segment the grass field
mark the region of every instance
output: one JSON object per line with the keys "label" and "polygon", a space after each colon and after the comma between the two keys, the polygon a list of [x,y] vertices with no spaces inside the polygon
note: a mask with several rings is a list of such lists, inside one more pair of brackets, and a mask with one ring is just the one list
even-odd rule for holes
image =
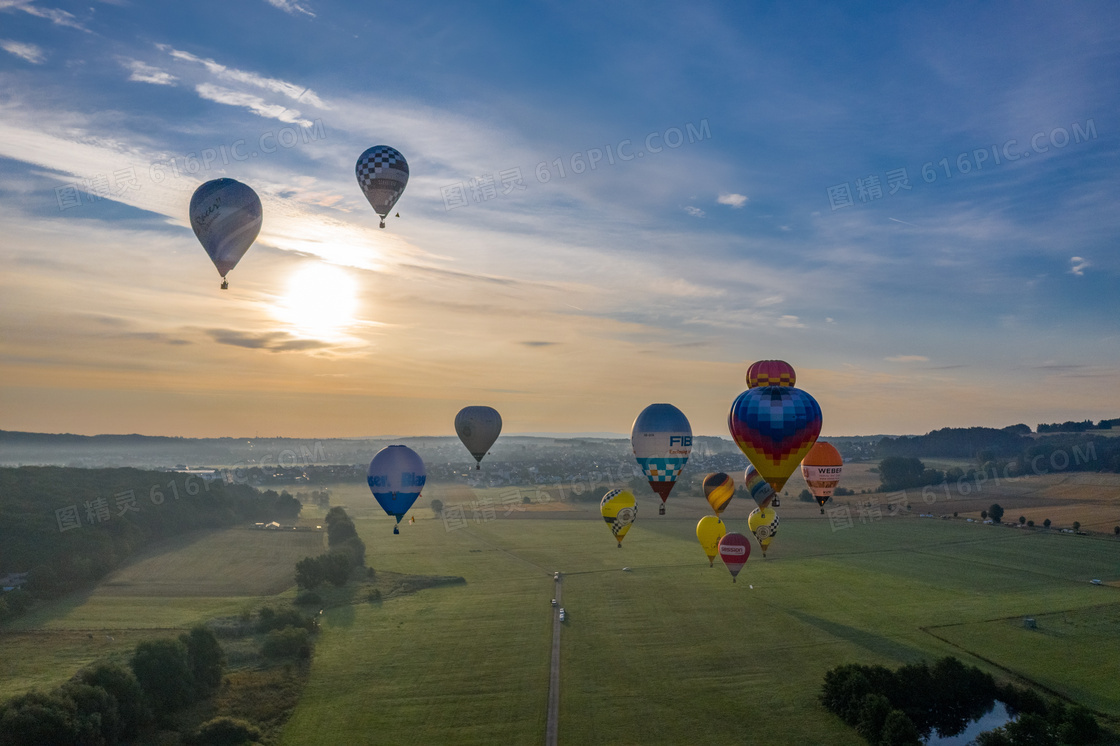
{"label": "grass field", "polygon": [[[400,572],[463,575],[467,585],[429,590],[377,606],[364,605],[328,611],[307,690],[285,732],[285,743],[540,743],[545,713],[552,571],[564,570],[564,604],[568,614],[562,638],[561,743],[687,743],[705,740],[744,743],[862,743],[853,732],[819,707],[815,699],[824,671],[843,662],[897,664],[950,654],[1003,676],[1003,667],[1113,716],[1120,716],[1114,692],[1114,657],[1088,652],[1120,646],[1120,589],[1088,584],[1090,577],[1120,580],[1120,542],[914,517],[889,518],[836,531],[812,508],[786,518],[766,560],[756,551],[735,585],[721,565],[710,569],[694,537],[695,517],[672,518],[672,512],[691,513],[693,506],[670,499],[670,516],[657,517],[651,502],[641,501],[640,518],[619,551],[596,514],[483,521],[449,532],[441,520],[423,517],[393,538],[385,520],[359,521],[373,567]],[[1052,664],[1062,649],[1029,651],[1018,638],[1022,615],[1041,618],[1060,611],[1099,621],[1082,641],[1069,634],[1064,644],[1083,651],[1063,667]],[[986,631],[981,660],[956,646],[946,628],[968,641],[973,628]],[[745,530],[745,514],[726,518],[732,529]],[[767,723],[755,733],[749,723]]]}
{"label": "grass field", "polygon": [[[465,577],[466,583],[326,610],[308,683],[282,737],[285,744],[382,743],[539,744],[543,739],[546,711],[553,571],[563,570],[566,621],[562,636],[560,742],[573,744],[786,743],[860,744],[862,740],[816,703],[824,671],[844,662],[898,664],[953,654],[998,676],[1019,675],[1115,718],[1120,718],[1115,649],[1120,649],[1120,540],[919,518],[920,500],[910,515],[868,519],[837,531],[815,505],[783,500],[780,531],[765,560],[757,546],[736,584],[719,562],[710,569],[695,539],[695,522],[707,510],[700,496],[673,493],[665,517],[656,516],[656,500],[639,495],[639,519],[619,550],[592,503],[505,508],[457,529],[433,516],[426,503],[436,497],[453,506],[502,492],[432,484],[399,537],[361,484],[332,486],[332,503],[346,505],[367,545],[368,563],[381,572]],[[126,655],[143,636],[174,633],[196,622],[289,596],[292,567],[300,557],[320,551],[322,535],[229,530],[169,544],[121,570],[96,589],[47,606],[0,633],[0,696],[58,683],[95,657]],[[1111,508],[1117,492],[1110,483],[1078,491],[1086,501],[1071,507],[1065,480],[1095,477],[1052,475],[999,494],[1011,518],[1021,498],[1072,511]],[[737,499],[723,516],[731,530],[745,531],[750,504]],[[991,490],[960,504],[987,508]],[[1038,630],[1023,629],[1024,615],[1038,619]],[[1091,577],[1116,585],[1091,586]]]}
{"label": "grass field", "polygon": [[285,532],[230,529],[181,536],[152,548],[109,576],[91,592],[74,594],[40,608],[0,630],[0,699],[36,687],[46,689],[65,681],[84,665],[103,657],[126,659],[139,641],[156,636],[173,636],[194,624],[256,606],[294,586],[294,565],[301,558],[324,551],[325,539],[322,532]]}

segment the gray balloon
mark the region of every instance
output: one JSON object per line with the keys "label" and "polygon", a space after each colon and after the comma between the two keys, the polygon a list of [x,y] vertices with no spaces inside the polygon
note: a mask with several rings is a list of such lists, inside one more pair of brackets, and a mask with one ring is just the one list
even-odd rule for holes
{"label": "gray balloon", "polygon": [[190,221],[195,234],[223,278],[233,269],[258,236],[262,223],[262,204],[254,190],[242,183],[230,178],[221,178],[204,183],[195,191],[190,204]]}
{"label": "gray balloon", "polygon": [[502,422],[500,414],[493,408],[486,406],[469,406],[462,409],[455,418],[455,428],[458,436],[479,464],[501,432]]}

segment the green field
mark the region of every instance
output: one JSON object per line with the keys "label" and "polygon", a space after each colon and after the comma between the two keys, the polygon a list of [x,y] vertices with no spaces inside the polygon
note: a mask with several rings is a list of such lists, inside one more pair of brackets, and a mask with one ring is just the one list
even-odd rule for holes
{"label": "green field", "polygon": [[[575,510],[518,510],[451,530],[424,507],[397,537],[357,486],[337,486],[331,501],[347,504],[367,545],[368,564],[382,572],[464,577],[468,583],[327,609],[304,693],[284,731],[284,743],[386,743],[539,744],[544,738],[554,570],[564,571],[560,743],[596,744],[730,742],[860,744],[863,740],[815,702],[824,671],[845,662],[897,664],[951,654],[1002,677],[1020,675],[1116,719],[1120,717],[1115,650],[1120,649],[1120,587],[1090,585],[1090,577],[1120,584],[1120,541],[913,517],[885,518],[834,531],[813,505],[790,503],[767,559],[756,548],[736,584],[719,562],[710,569],[693,535],[700,502],[670,499],[669,516],[658,517],[650,500],[641,499],[639,519],[619,550],[591,505],[563,506]],[[290,597],[291,568],[298,558],[321,550],[322,534],[279,534],[235,529],[169,543],[111,576],[98,589],[43,607],[0,634],[0,696],[59,683],[96,656],[125,656],[142,636],[170,633],[211,617]],[[471,498],[463,488],[433,486],[425,495],[452,505]],[[724,516],[732,530],[745,531],[746,506],[736,506]],[[1024,615],[1038,619],[1038,630],[1023,629]]]}
{"label": "green field", "polygon": [[[862,743],[853,732],[818,706],[815,697],[825,670],[844,662],[892,665],[951,654],[1005,677],[998,665],[1023,676],[1045,673],[1044,685],[1115,717],[1120,715],[1114,691],[1116,657],[1098,654],[1120,644],[1118,589],[1088,584],[1089,577],[1120,580],[1119,543],[947,521],[898,517],[833,532],[823,517],[785,520],[767,560],[756,551],[735,585],[721,565],[710,569],[694,538],[694,519],[659,518],[643,505],[643,514],[619,551],[599,518],[488,520],[449,532],[442,521],[424,517],[392,538],[386,520],[359,522],[373,567],[400,572],[463,575],[468,585],[424,591],[412,597],[329,612],[318,645],[310,684],[285,733],[286,743],[540,743],[545,715],[552,570],[564,570],[564,605],[569,613],[562,638],[560,738],[565,743],[685,743],[706,740],[746,743]],[[1036,661],[1017,639],[1022,617],[1062,610],[1098,620],[1082,639],[1070,629],[1066,644],[1085,651],[1065,666],[1053,666],[1041,650]],[[923,630],[936,625],[987,625],[1010,616],[1020,624],[995,623],[980,652],[992,665]]]}

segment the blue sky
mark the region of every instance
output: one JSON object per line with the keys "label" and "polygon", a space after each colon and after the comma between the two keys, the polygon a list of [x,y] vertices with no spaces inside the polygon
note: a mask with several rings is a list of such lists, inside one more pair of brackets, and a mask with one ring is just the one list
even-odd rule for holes
{"label": "blue sky", "polygon": [[[455,411],[469,403],[500,408],[509,432],[627,432],[636,413],[653,400],[680,405],[699,433],[726,435],[726,413],[753,359],[785,358],[823,407],[826,435],[923,432],[940,427],[1114,417],[1120,412],[1117,284],[1120,13],[1112,3],[984,5],[756,4],[551,3],[370,5],[288,1],[143,5],[125,2],[52,3],[0,0],[0,254],[8,269],[0,280],[0,428],[38,431],[309,435],[450,434]],[[219,176],[243,180],[263,197],[264,229],[223,290],[187,222],[186,205],[198,184]],[[384,232],[357,188],[352,165],[363,149],[380,142],[399,148],[411,163],[410,183]]]}

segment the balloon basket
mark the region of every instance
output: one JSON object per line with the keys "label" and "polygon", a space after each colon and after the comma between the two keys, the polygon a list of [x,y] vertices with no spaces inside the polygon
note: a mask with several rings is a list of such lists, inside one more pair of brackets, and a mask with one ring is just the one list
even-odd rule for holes
{"label": "balloon basket", "polygon": [[480,464],[476,464],[476,470],[480,470]]}
{"label": "balloon basket", "polygon": [[617,546],[619,547],[617,548],[622,548],[622,545],[620,541],[619,541]]}
{"label": "balloon basket", "polygon": [[220,289],[224,290],[228,289],[228,281],[227,281],[223,279],[223,281],[220,287]]}
{"label": "balloon basket", "polygon": [[659,506],[659,515],[665,515],[665,508],[664,504],[663,504]]}
{"label": "balloon basket", "polygon": [[382,220],[379,225],[380,228],[383,229],[386,227],[384,220]]}
{"label": "balloon basket", "polygon": [[394,526],[393,530],[393,534],[395,535],[399,535],[399,528],[395,526]]}

